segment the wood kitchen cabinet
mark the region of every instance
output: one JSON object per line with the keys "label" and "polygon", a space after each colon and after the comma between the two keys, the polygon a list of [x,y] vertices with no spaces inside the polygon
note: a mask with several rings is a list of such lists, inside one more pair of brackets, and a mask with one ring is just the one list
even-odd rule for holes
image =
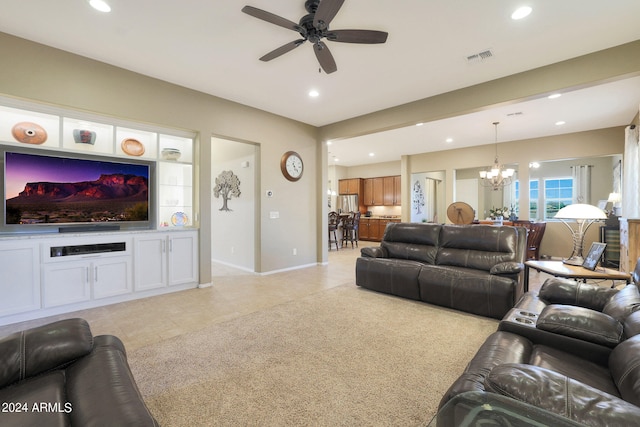
{"label": "wood kitchen cabinet", "polygon": [[364,204],[367,206],[380,206],[384,205],[384,178],[380,177],[370,178],[364,180]]}
{"label": "wood kitchen cabinet", "polygon": [[361,217],[359,225],[359,240],[372,240],[379,235],[379,220],[374,218],[363,218]]}
{"label": "wood kitchen cabinet", "polygon": [[364,204],[367,206],[397,206],[401,205],[401,193],[400,176],[389,176],[387,177],[379,177],[364,179]]}
{"label": "wood kitchen cabinet", "polygon": [[351,179],[345,179],[339,180],[338,186],[339,190],[339,195],[362,195],[362,179],[358,178],[353,178]]}

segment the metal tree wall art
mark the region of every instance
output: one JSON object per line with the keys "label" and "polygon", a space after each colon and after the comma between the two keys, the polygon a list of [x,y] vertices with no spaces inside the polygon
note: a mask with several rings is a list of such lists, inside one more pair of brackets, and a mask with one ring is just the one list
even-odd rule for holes
{"label": "metal tree wall art", "polygon": [[218,210],[223,211],[233,211],[228,206],[228,200],[234,197],[239,197],[241,193],[239,188],[240,184],[239,178],[231,171],[223,171],[215,180],[215,186],[213,190],[213,193],[216,198],[223,197],[223,206]]}

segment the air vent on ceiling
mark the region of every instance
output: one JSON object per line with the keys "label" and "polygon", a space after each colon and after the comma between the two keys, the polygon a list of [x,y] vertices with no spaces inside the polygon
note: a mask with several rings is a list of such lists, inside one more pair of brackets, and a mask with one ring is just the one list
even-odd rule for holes
{"label": "air vent on ceiling", "polygon": [[480,63],[489,59],[493,57],[493,53],[491,49],[487,49],[480,52],[469,55],[466,57],[467,63],[472,64]]}
{"label": "air vent on ceiling", "polygon": [[508,117],[514,117],[523,115],[523,112],[512,112],[514,113],[509,113],[505,115]]}

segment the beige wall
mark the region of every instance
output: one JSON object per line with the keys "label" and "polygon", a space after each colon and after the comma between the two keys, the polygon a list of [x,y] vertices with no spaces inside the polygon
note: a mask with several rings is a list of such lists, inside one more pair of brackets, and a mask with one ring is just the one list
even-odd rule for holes
{"label": "beige wall", "polygon": [[[329,179],[327,146],[322,141],[366,134],[410,124],[450,117],[505,103],[534,98],[556,90],[581,87],[640,74],[640,41],[414,102],[319,128],[310,126],[242,105],[0,33],[0,53],[5,60],[0,68],[0,94],[147,123],[193,131],[198,134],[197,197],[201,235],[200,254],[200,277],[204,284],[211,279],[212,173],[209,163],[211,156],[210,138],[214,136],[258,144],[259,150],[257,229],[259,244],[255,271],[264,272],[285,269],[326,260],[326,193]],[[574,135],[515,142],[500,150],[502,162],[528,163],[534,157],[531,149],[546,155],[541,160],[575,157],[576,153],[591,156],[623,152],[617,141],[622,129],[606,129]],[[402,157],[400,164],[403,189],[409,189],[411,173],[445,170],[446,203],[452,202],[454,171],[459,168],[481,166],[494,158],[491,146],[463,150]],[[305,161],[305,176],[297,183],[286,182],[279,170],[280,157],[287,150],[299,151]],[[403,192],[403,205],[409,206],[409,190]],[[269,212],[279,212],[279,220],[269,219]],[[274,197],[266,199],[265,190],[273,190]],[[528,176],[522,171],[520,179],[527,180]],[[291,253],[297,247],[297,256]]]}
{"label": "beige wall", "polygon": [[[256,261],[256,271],[271,271],[314,263],[318,260],[317,249],[320,230],[317,224],[317,195],[319,169],[316,128],[262,111],[198,92],[45,46],[0,33],[0,56],[6,59],[0,69],[0,94],[134,121],[193,131],[198,134],[196,158],[199,162],[196,168],[197,184],[196,210],[201,214],[196,220],[200,227],[200,279],[203,284],[211,281],[212,172],[209,163],[211,156],[211,136],[251,142],[260,145],[259,186],[258,191],[261,195],[258,217],[260,245],[259,257]],[[301,154],[305,162],[305,171],[302,179],[296,183],[288,182],[281,174],[279,165],[282,154],[290,149]],[[279,211],[279,220],[269,220],[269,211]],[[266,201],[263,193],[267,189],[273,190],[274,196]],[[297,256],[291,255],[294,247],[298,248]]]}

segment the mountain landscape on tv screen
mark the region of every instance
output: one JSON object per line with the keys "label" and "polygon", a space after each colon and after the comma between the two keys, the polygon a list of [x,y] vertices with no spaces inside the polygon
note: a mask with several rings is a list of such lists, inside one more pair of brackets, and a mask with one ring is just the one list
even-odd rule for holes
{"label": "mountain landscape on tv screen", "polygon": [[86,222],[133,221],[148,221],[148,181],[147,177],[130,174],[102,174],[97,180],[91,181],[69,182],[28,182],[22,191],[15,197],[8,199],[6,204],[7,224],[67,223]]}

